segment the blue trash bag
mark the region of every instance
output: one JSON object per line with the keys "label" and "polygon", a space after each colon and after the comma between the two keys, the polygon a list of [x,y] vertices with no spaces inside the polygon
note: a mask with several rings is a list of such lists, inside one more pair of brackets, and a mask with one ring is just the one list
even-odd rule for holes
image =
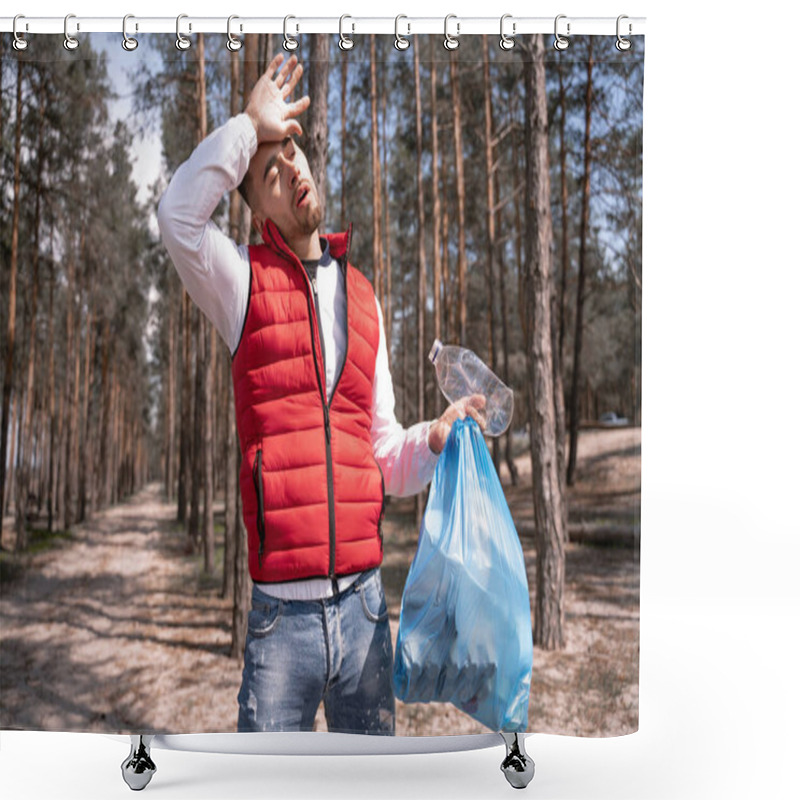
{"label": "blue trash bag", "polygon": [[533,652],[529,594],[523,553],[503,491],[482,434],[474,419],[456,420],[435,471],[419,537],[418,546],[403,592],[393,674],[395,696],[405,702],[450,702],[493,731],[518,732],[526,730]]}

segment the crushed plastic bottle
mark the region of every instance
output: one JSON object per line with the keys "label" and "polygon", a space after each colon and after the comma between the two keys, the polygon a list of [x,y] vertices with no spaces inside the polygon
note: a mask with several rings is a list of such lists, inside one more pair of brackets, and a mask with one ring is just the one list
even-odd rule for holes
{"label": "crushed plastic bottle", "polygon": [[485,434],[495,437],[500,436],[508,427],[513,416],[514,392],[498,378],[475,353],[468,349],[453,345],[444,345],[436,338],[428,357],[436,369],[438,384],[441,391],[451,404],[476,393],[486,396],[486,407],[483,413],[486,420]]}

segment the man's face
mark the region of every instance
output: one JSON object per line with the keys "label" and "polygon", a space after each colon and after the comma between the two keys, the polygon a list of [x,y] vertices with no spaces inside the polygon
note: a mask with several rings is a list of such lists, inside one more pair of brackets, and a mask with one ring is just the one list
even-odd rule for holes
{"label": "man's face", "polygon": [[266,219],[272,219],[288,243],[292,244],[296,239],[309,236],[317,230],[321,221],[321,210],[316,185],[311,175],[306,157],[290,136],[281,142],[270,142],[261,144],[251,161],[248,170],[248,195],[254,223],[260,232]]}

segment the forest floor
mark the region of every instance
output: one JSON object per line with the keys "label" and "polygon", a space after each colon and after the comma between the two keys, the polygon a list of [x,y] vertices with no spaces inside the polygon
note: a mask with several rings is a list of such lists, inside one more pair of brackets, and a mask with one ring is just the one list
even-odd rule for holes
{"label": "forest floor", "polygon": [[[184,532],[174,521],[175,505],[165,503],[158,484],[151,484],[123,504],[98,512],[92,520],[51,536],[45,534],[46,521],[35,521],[32,551],[20,559],[10,555],[14,541],[12,518],[3,519],[0,582],[0,728],[106,732],[206,732],[235,730],[241,662],[230,657],[231,603],[219,597],[220,577],[204,577],[200,557],[186,554]],[[597,736],[628,734],[638,728],[640,428],[581,431],[576,485],[568,490],[571,540],[566,549],[565,648],[555,653],[535,648],[528,731]],[[413,501],[392,500],[387,510],[383,575],[393,636],[396,640],[402,588],[416,548],[417,532],[413,523]],[[397,734],[426,735],[486,732],[480,724],[447,704],[397,704]],[[529,457],[516,459],[521,478],[518,487],[509,486],[505,464],[500,473],[524,549],[533,608],[536,561]],[[318,730],[326,727],[321,709],[317,716]]]}

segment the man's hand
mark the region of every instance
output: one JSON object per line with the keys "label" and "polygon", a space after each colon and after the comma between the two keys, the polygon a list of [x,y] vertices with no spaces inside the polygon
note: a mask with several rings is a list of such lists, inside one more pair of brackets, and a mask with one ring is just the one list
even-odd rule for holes
{"label": "man's hand", "polygon": [[481,430],[485,430],[486,422],[482,412],[486,405],[486,399],[484,395],[474,394],[459,401],[449,406],[441,416],[430,426],[428,436],[428,446],[433,453],[440,454],[444,447],[452,426],[457,419],[464,419],[468,416],[473,418],[480,425]]}
{"label": "man's hand", "polygon": [[250,118],[256,131],[258,143],[280,141],[291,135],[302,135],[302,128],[295,118],[309,107],[310,101],[308,95],[293,103],[285,102],[287,97],[292,93],[303,72],[303,67],[297,63],[297,57],[293,55],[286,63],[281,66],[284,56],[280,53],[272,61],[266,71],[259,79],[253,88],[245,112]]}

